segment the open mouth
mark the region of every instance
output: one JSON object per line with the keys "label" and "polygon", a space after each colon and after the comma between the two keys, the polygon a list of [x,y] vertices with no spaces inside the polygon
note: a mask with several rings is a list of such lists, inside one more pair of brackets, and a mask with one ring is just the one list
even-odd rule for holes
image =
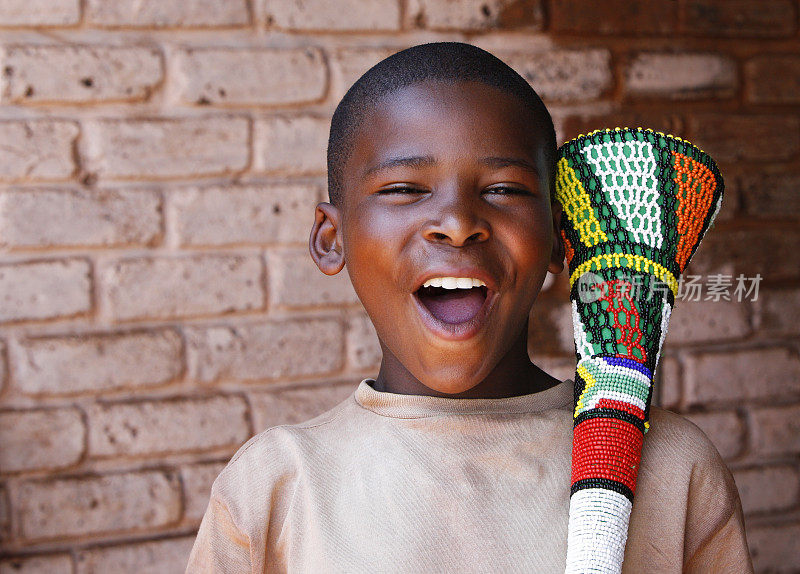
{"label": "open mouth", "polygon": [[441,286],[430,285],[420,287],[415,293],[419,301],[429,312],[433,317],[446,324],[455,325],[471,321],[477,316],[484,305],[488,295],[488,291],[486,285],[476,285],[469,287],[446,288]]}

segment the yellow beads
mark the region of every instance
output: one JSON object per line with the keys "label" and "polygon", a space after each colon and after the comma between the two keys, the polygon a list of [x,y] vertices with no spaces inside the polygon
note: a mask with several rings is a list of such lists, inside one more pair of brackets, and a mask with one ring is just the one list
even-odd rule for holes
{"label": "yellow beads", "polygon": [[678,282],[674,275],[665,267],[641,255],[621,253],[611,253],[598,255],[579,265],[573,272],[570,278],[570,285],[574,284],[584,273],[609,268],[626,268],[655,275],[660,280],[668,286],[676,297],[678,293]]}
{"label": "yellow beads", "polygon": [[566,158],[562,158],[557,165],[556,198],[562,205],[567,216],[579,234],[582,243],[588,247],[607,241],[607,237],[603,231],[591,205],[590,199],[583,186],[573,170],[568,164]]}
{"label": "yellow beads", "polygon": [[579,364],[577,368],[577,372],[586,383],[584,388],[575,406],[574,417],[577,417],[579,413],[584,410],[584,397],[587,396],[589,390],[596,384],[596,380],[586,367],[584,364]]}

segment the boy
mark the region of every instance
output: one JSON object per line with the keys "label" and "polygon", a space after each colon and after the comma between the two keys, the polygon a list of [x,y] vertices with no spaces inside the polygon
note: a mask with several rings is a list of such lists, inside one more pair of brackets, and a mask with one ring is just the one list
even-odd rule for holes
{"label": "boy", "polygon": [[[395,54],[368,71],[350,90],[334,113],[328,155],[330,202],[318,205],[310,240],[311,255],[323,273],[333,275],[345,267],[378,335],[384,356],[376,379],[363,380],[350,398],[309,422],[272,428],[248,441],[218,477],[188,566],[193,572],[563,572],[566,553],[572,431],[572,385],[557,381],[530,362],[527,352],[528,314],[548,270],[557,274],[563,267],[564,252],[558,231],[560,208],[552,201],[556,147],[552,121],[540,99],[520,76],[489,53],[463,43],[421,45]],[[697,428],[677,416],[654,408],[645,445],[624,563],[624,572],[751,572],[737,492],[730,475],[713,446]]]}

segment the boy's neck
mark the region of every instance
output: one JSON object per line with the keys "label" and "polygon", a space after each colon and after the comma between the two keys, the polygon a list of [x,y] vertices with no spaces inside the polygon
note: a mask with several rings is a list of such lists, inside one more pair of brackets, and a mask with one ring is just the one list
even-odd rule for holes
{"label": "boy's neck", "polygon": [[372,386],[377,391],[411,395],[458,398],[504,398],[535,393],[549,389],[561,382],[548,374],[531,362],[527,352],[527,337],[522,336],[486,378],[469,390],[455,394],[442,393],[427,386],[412,374],[390,353],[384,353],[379,373]]}

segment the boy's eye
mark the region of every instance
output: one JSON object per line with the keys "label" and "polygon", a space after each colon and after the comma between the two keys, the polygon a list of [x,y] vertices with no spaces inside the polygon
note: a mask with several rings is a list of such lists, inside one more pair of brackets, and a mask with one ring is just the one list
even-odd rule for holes
{"label": "boy's eye", "polygon": [[384,188],[377,191],[377,193],[382,194],[420,194],[426,192],[423,189],[405,185],[398,185],[390,187]]}
{"label": "boy's eye", "polygon": [[508,185],[497,185],[485,189],[484,192],[486,193],[502,195],[530,195],[531,192],[525,189],[520,187],[516,187]]}

